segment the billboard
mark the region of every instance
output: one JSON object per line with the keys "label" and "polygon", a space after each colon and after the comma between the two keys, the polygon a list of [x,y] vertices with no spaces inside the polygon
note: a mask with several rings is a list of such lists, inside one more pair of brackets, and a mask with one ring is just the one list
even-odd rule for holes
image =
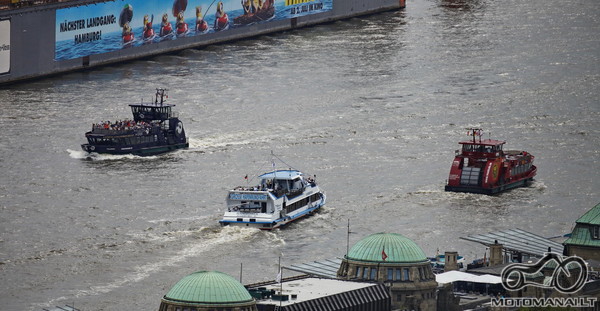
{"label": "billboard", "polygon": [[188,37],[229,30],[238,27],[244,27],[255,24],[325,12],[332,9],[333,0],[175,0],[168,1],[159,0],[119,0],[56,10],[55,41],[55,60],[65,60],[130,48]]}
{"label": "billboard", "polygon": [[0,20],[0,74],[2,74],[10,72],[10,40],[11,22],[8,18],[7,20]]}

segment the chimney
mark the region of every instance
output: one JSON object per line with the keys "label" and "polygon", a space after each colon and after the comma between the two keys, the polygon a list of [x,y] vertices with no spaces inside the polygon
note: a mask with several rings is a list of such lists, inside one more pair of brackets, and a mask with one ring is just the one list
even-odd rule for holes
{"label": "chimney", "polygon": [[490,251],[490,255],[489,266],[494,266],[503,264],[503,244],[499,244],[497,240],[495,240],[494,244],[489,246]]}
{"label": "chimney", "polygon": [[456,270],[458,270],[458,266],[457,261],[458,254],[455,250],[451,252],[447,251],[445,253],[445,259],[444,272]]}

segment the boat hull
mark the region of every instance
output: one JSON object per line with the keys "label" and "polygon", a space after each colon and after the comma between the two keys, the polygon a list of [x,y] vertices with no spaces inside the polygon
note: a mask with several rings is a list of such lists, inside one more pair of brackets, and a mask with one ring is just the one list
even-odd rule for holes
{"label": "boat hull", "polygon": [[445,191],[454,192],[474,193],[481,194],[485,194],[490,195],[499,193],[508,190],[520,187],[526,187],[530,185],[533,179],[534,178],[524,178],[526,179],[519,180],[499,186],[490,188],[486,188],[470,186],[453,186],[445,185]]}
{"label": "boat hull", "polygon": [[170,152],[179,149],[184,149],[189,147],[189,143],[185,142],[187,143],[182,143],[166,145],[161,145],[145,147],[126,146],[120,147],[116,147],[98,146],[87,144],[81,144],[83,151],[90,153],[106,154],[117,155],[125,155],[129,154],[139,156],[150,156],[162,154]]}
{"label": "boat hull", "polygon": [[310,216],[317,212],[325,203],[321,203],[315,206],[299,212],[293,215],[289,215],[272,221],[251,221],[252,218],[248,218],[248,221],[242,220],[243,221],[233,220],[220,220],[219,222],[222,226],[226,226],[230,225],[237,226],[250,227],[257,228],[263,230],[271,230],[284,227],[288,224],[293,222],[306,216]]}

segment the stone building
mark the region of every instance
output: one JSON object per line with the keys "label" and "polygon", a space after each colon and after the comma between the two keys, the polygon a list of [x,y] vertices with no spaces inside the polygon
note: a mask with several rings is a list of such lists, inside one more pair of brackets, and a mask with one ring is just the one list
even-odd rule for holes
{"label": "stone building", "polygon": [[242,284],[227,274],[215,271],[198,271],[185,277],[175,284],[161,300],[159,311],[257,311],[256,301]]}
{"label": "stone building", "polygon": [[337,277],[349,280],[363,282],[375,282],[385,284],[390,290],[393,309],[398,310],[433,311],[437,310],[436,295],[437,283],[428,259],[420,247],[411,240],[399,234],[393,233],[376,233],[362,239],[353,246],[343,260],[337,273]]}

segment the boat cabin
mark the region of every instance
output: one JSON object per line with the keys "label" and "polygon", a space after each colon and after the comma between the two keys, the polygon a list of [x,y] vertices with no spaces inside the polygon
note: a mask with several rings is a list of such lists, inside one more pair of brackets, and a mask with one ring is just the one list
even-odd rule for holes
{"label": "boat cabin", "polygon": [[155,96],[154,102],[150,103],[130,104],[130,105],[135,122],[143,121],[148,122],[155,120],[166,120],[172,118],[177,118],[178,116],[173,113],[171,108],[175,106],[174,104],[167,104],[166,101],[167,96],[164,89],[157,89]]}
{"label": "boat cabin", "polygon": [[465,157],[480,158],[488,158],[501,157],[504,155],[503,150],[503,146],[505,143],[505,141],[494,140],[490,139],[484,139],[486,140],[474,141],[476,140],[459,142],[462,146],[462,150],[461,155]]}

